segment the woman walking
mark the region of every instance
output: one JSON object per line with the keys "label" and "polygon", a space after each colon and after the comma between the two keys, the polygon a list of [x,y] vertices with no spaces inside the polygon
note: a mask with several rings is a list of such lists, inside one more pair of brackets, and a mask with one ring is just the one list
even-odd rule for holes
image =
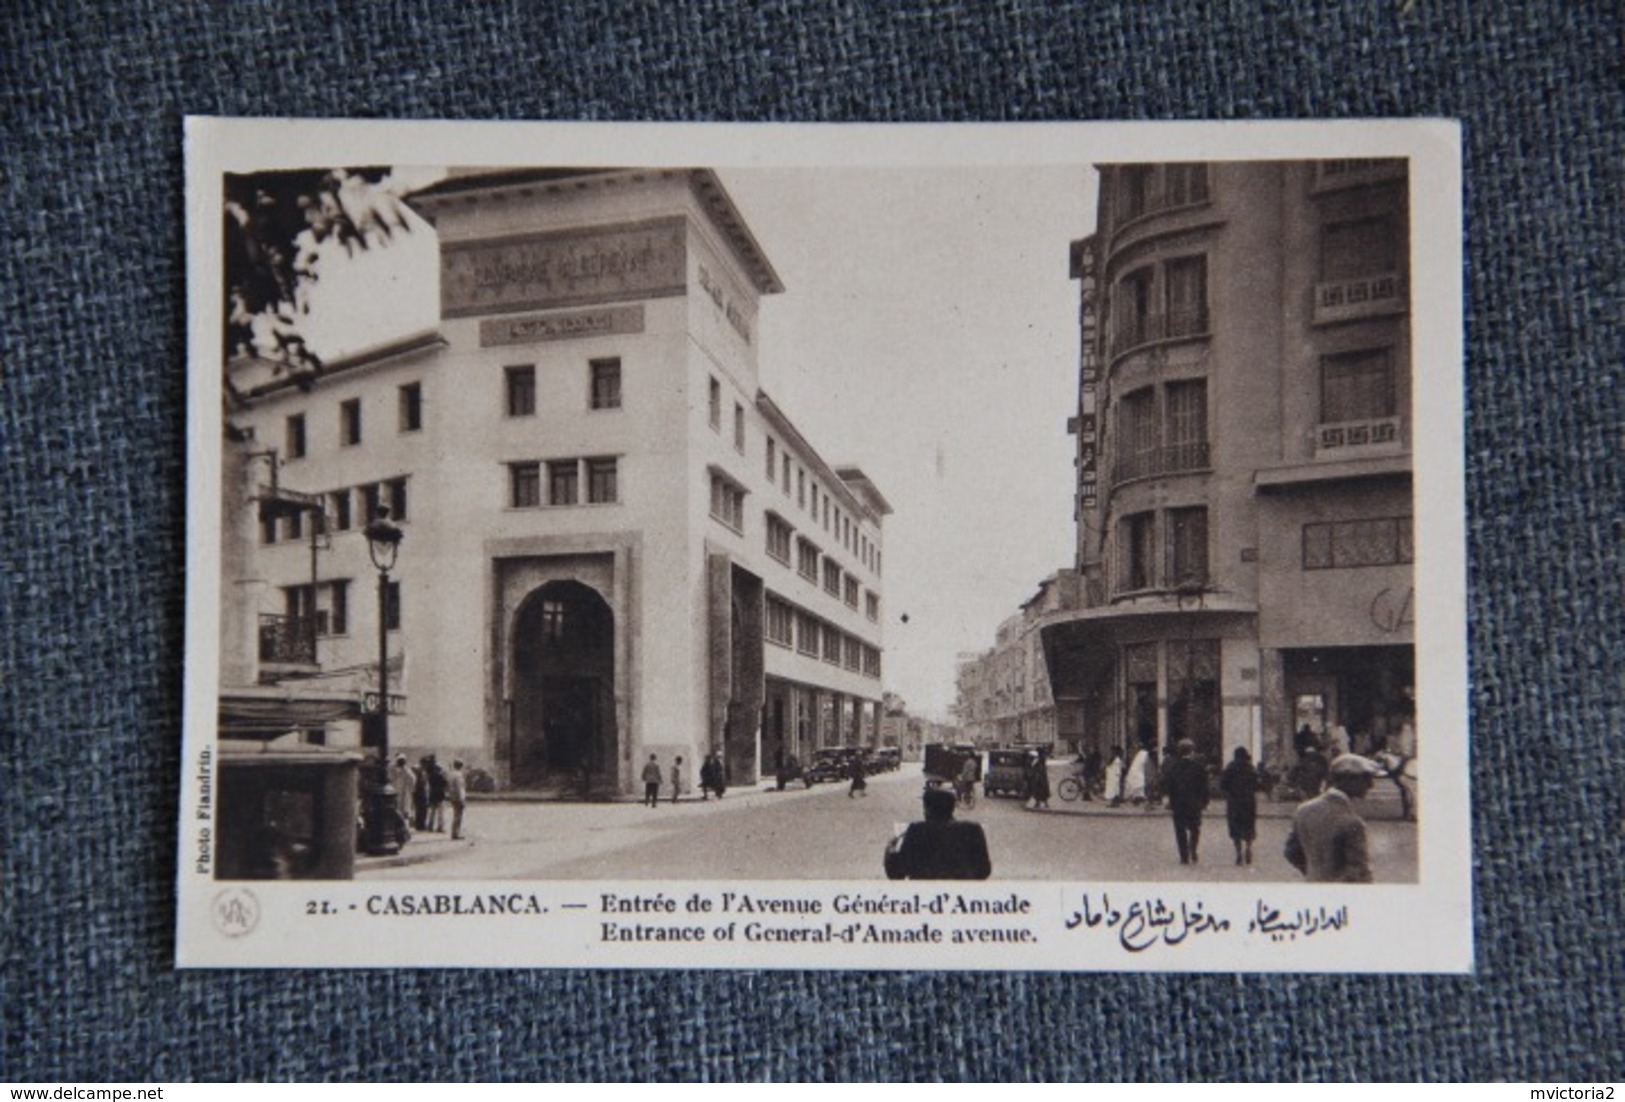
{"label": "woman walking", "polygon": [[1226,798],[1227,821],[1229,833],[1235,848],[1237,865],[1252,865],[1252,845],[1256,837],[1258,774],[1252,763],[1250,752],[1244,747],[1237,747],[1230,762],[1221,774],[1220,787]]}

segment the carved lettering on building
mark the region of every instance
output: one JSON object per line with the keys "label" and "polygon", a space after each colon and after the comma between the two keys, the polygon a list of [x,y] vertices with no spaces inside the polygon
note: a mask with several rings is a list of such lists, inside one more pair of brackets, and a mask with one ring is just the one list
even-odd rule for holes
{"label": "carved lettering on building", "polygon": [[644,311],[642,305],[634,305],[553,314],[483,320],[480,326],[480,347],[492,347],[642,332],[644,328]]}
{"label": "carved lettering on building", "polygon": [[442,249],[441,297],[443,317],[455,317],[683,294],[686,287],[686,232],[680,219],[638,226],[535,235],[488,242],[449,242]]}
{"label": "carved lettering on building", "polygon": [[1385,587],[1377,592],[1370,605],[1370,618],[1375,627],[1386,633],[1395,634],[1408,631],[1414,626],[1414,587],[1397,588]]}
{"label": "carved lettering on building", "polygon": [[734,296],[730,295],[722,280],[716,276],[703,264],[698,264],[698,279],[702,288],[715,307],[721,312],[728,323],[748,345],[752,340],[748,317],[737,304]]}

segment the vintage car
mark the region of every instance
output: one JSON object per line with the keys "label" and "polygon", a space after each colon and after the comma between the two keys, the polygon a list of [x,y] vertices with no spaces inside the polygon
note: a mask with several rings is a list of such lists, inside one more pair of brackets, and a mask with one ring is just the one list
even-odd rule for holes
{"label": "vintage car", "polygon": [[854,757],[862,759],[863,751],[860,747],[827,747],[816,751],[814,757],[801,776],[805,786],[810,787],[817,783],[846,780],[850,776],[851,768],[850,762]]}
{"label": "vintage car", "polygon": [[958,780],[962,771],[964,762],[968,759],[975,760],[975,779],[980,779],[982,775],[981,754],[973,745],[932,743],[925,746],[923,770],[928,783],[950,784]]}
{"label": "vintage car", "polygon": [[900,768],[901,760],[901,750],[896,747],[878,747],[871,750],[866,760],[870,773],[895,771]]}
{"label": "vintage car", "polygon": [[988,762],[983,781],[983,792],[987,797],[1003,796],[1025,797],[1027,793],[1027,774],[1035,755],[1033,751],[1022,749],[989,750]]}

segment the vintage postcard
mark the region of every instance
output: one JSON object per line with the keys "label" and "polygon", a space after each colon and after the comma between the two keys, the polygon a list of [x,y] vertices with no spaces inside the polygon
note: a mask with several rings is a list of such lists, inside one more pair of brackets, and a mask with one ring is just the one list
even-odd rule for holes
{"label": "vintage postcard", "polygon": [[187,122],[190,393],[189,600],[177,956],[182,967],[402,966],[1452,972],[1472,969],[1464,550],[1460,156],[1453,122],[900,126],[431,123],[199,119]]}

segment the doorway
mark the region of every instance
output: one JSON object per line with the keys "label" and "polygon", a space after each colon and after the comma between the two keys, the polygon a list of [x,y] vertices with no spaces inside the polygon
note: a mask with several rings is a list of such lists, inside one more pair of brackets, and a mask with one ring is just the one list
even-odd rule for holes
{"label": "doorway", "polygon": [[617,740],[614,701],[614,619],[609,605],[595,589],[576,581],[550,581],[531,593],[520,606],[513,634],[513,709],[510,734],[510,784],[519,788],[573,786],[585,791],[615,783]]}

